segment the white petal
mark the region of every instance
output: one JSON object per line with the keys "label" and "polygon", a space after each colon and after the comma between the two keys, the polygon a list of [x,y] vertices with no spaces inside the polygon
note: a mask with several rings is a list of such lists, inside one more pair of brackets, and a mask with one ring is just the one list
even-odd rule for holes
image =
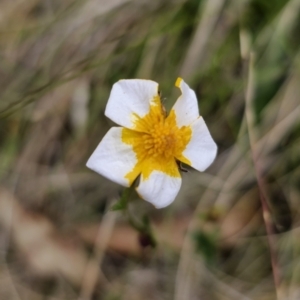
{"label": "white petal", "polygon": [[196,120],[199,116],[198,103],[196,95],[194,91],[180,78],[178,78],[175,84],[175,85],[181,89],[182,94],[177,100],[172,109],[176,110],[175,111],[176,117],[176,121],[179,127],[189,125]]}
{"label": "white petal", "polygon": [[160,171],[153,171],[150,175],[146,180],[143,179],[143,175],[141,175],[140,183],[136,190],[141,197],[145,200],[153,204],[157,208],[162,208],[167,206],[173,202],[180,189],[181,185],[181,177],[173,177],[166,174]]}
{"label": "white petal", "polygon": [[137,161],[136,156],[132,149],[132,146],[126,144],[122,142],[122,132],[123,128],[119,127],[112,127],[107,133],[89,159],[87,163],[87,167],[115,182],[119,184],[127,187],[131,184],[125,176],[133,169]]}
{"label": "white petal", "polygon": [[130,129],[134,129],[134,114],[138,115],[139,117],[143,117],[149,112],[150,108],[150,104],[158,94],[158,83],[150,80],[134,79],[128,80],[121,80],[114,84],[106,107],[105,114],[106,116],[116,123],[120,125]]}
{"label": "white petal", "polygon": [[216,156],[217,150],[217,146],[213,140],[205,123],[202,117],[199,117],[196,121],[191,124],[192,134],[191,139],[185,150],[181,153],[191,162],[191,166],[199,171],[203,171],[209,167],[214,160]]}

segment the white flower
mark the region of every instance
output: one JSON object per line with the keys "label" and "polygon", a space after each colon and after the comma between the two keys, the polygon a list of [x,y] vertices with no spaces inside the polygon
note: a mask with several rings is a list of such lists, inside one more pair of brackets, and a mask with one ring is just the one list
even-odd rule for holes
{"label": "white flower", "polygon": [[152,204],[157,208],[162,208],[173,202],[181,187],[181,177],[178,166],[178,160],[200,171],[204,171],[215,159],[217,147],[211,136],[203,119],[199,114],[196,93],[179,77],[174,85],[181,89],[182,94],[178,99],[167,117],[163,107],[158,90],[158,83],[150,80],[133,79],[129,80],[121,80],[114,84],[104,114],[113,121],[124,127],[112,127],[107,133],[87,162],[87,167],[117,183],[127,187],[131,186],[135,179],[140,175],[140,182],[136,190],[141,197]]}

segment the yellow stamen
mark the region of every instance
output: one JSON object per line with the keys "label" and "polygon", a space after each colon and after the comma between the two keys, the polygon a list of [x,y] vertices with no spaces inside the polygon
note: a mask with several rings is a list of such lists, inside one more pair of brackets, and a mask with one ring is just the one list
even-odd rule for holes
{"label": "yellow stamen", "polygon": [[151,103],[149,113],[142,118],[136,115],[133,116],[135,121],[135,126],[134,130],[124,128],[122,132],[122,141],[127,144],[132,145],[134,151],[137,159],[137,163],[133,170],[125,176],[131,184],[141,172],[143,176],[146,180],[154,170],[161,171],[173,177],[180,177],[176,161],[177,159],[185,163],[190,164],[190,161],[186,158],[182,154],[190,140],[192,132],[189,126],[178,127],[176,121],[176,116],[174,110],[171,111],[168,117],[165,116],[159,96],[158,94]]}

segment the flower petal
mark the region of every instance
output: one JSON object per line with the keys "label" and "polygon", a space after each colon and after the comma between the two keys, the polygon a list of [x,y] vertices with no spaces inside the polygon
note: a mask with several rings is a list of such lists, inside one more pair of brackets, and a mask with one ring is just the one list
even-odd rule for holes
{"label": "flower petal", "polygon": [[[203,118],[199,117],[197,120],[190,125],[192,132],[191,140],[190,140],[182,154],[186,158],[190,161],[190,165],[194,168],[200,171],[203,171],[209,167],[214,160],[216,156],[217,152],[217,146],[211,136]],[[184,160],[181,161],[185,162]]]}
{"label": "flower petal", "polygon": [[134,129],[134,124],[135,116],[142,117],[149,113],[150,108],[150,104],[155,101],[158,96],[158,83],[150,80],[134,79],[130,79],[128,80],[121,80],[114,84],[106,107],[105,114],[106,116],[116,123],[120,125],[130,129]]}
{"label": "flower petal", "polygon": [[196,95],[194,91],[180,78],[179,77],[176,81],[175,86],[181,89],[182,94],[177,100],[172,109],[175,111],[176,116],[176,120],[179,127],[189,125],[196,120],[199,116],[198,103]]}
{"label": "flower petal", "polygon": [[123,128],[119,127],[112,127],[107,133],[89,159],[87,163],[87,167],[109,179],[119,184],[127,187],[133,184],[125,176],[134,169],[137,161],[136,156],[133,150],[131,145],[125,144],[122,140],[122,132]]}
{"label": "flower petal", "polygon": [[139,185],[136,189],[139,195],[145,200],[153,204],[157,208],[162,208],[167,206],[173,202],[179,191],[181,186],[181,179],[180,175],[177,177],[171,176],[163,172],[159,171],[152,171],[150,175],[145,179],[142,172]]}

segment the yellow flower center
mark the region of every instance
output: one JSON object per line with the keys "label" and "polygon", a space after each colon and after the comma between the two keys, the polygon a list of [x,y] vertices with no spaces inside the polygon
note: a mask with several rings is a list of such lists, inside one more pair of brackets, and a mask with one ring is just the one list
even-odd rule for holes
{"label": "yellow flower center", "polygon": [[167,118],[165,114],[159,96],[154,98],[151,104],[149,113],[142,118],[136,115],[133,115],[135,126],[134,130],[124,128],[122,132],[122,140],[123,142],[132,146],[137,158],[137,163],[133,170],[125,176],[131,184],[141,172],[146,180],[154,170],[161,171],[173,177],[180,177],[176,160],[179,160],[190,165],[190,161],[186,158],[182,154],[190,140],[192,132],[189,126],[178,127],[176,121],[175,110],[172,110]]}
{"label": "yellow flower center", "polygon": [[154,124],[152,129],[151,127],[148,133],[143,134],[142,137],[144,148],[144,156],[151,157],[155,157],[162,156],[167,159],[171,157],[175,157],[177,151],[178,153],[178,148],[182,148],[184,145],[183,137],[181,135],[177,127],[172,126],[169,122],[159,122],[161,123]]}

